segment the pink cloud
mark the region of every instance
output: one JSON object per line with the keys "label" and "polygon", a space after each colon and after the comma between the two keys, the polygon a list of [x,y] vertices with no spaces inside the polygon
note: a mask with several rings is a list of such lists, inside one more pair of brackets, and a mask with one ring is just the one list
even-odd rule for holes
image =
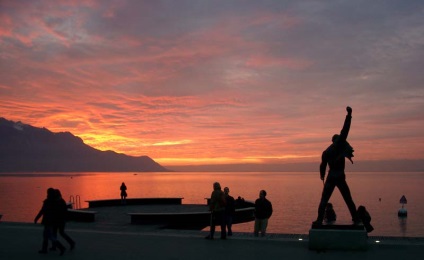
{"label": "pink cloud", "polygon": [[252,17],[249,25],[252,26],[258,25],[263,26],[272,26],[274,30],[278,31],[278,30],[282,31],[294,28],[302,24],[302,19],[298,17],[292,15],[288,12],[272,12],[268,11],[268,12],[257,13]]}
{"label": "pink cloud", "polygon": [[10,16],[6,14],[0,16],[0,25],[1,23],[0,32],[0,37],[8,37],[12,36],[13,27],[12,20]]}
{"label": "pink cloud", "polygon": [[[331,135],[340,131],[346,103],[356,108],[350,139],[359,159],[421,158],[423,153],[420,129],[422,91],[414,89],[407,93],[399,90],[405,86],[403,78],[394,77],[404,72],[390,73],[393,63],[376,69],[372,60],[372,71],[384,71],[371,78],[363,79],[357,75],[367,75],[367,57],[352,57],[352,63],[341,63],[340,67],[328,67],[329,59],[344,61],[353,54],[348,51],[321,52],[322,42],[311,44],[311,36],[319,23],[308,24],[304,16],[286,11],[263,10],[252,3],[253,7],[235,11],[228,9],[194,19],[181,15],[176,8],[168,16],[158,17],[146,13],[143,17],[153,28],[140,26],[139,16],[129,17],[128,2],[117,2],[111,5],[95,1],[88,2],[70,1],[55,5],[35,1],[29,7],[14,0],[9,3],[10,13],[0,15],[0,40],[5,43],[1,63],[0,108],[4,117],[56,131],[70,131],[94,147],[137,155],[148,155],[158,159],[205,161],[232,161],[259,160],[265,162],[276,162],[290,160],[319,161],[320,152],[329,144]],[[337,47],[341,38],[337,37],[324,39]],[[163,10],[152,5],[150,11],[158,13]],[[288,37],[279,37],[279,33],[286,33]],[[419,86],[420,81],[409,84]],[[407,100],[399,97],[415,97]]]}
{"label": "pink cloud", "polygon": [[301,59],[285,58],[278,58],[270,56],[251,56],[246,62],[246,66],[255,68],[272,67],[279,67],[297,70],[301,70],[305,69],[309,67],[313,64],[313,63],[314,62]]}

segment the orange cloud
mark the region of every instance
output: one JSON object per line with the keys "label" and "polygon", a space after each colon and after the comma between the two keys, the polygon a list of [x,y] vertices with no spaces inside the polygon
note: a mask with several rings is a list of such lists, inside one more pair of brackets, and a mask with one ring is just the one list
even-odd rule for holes
{"label": "orange cloud", "polygon": [[[85,143],[102,150],[112,150],[136,156],[148,155],[164,164],[189,164],[300,161],[319,161],[322,150],[328,146],[332,135],[340,131],[347,104],[354,108],[354,119],[349,138],[355,149],[357,160],[398,159],[418,159],[423,155],[421,126],[423,91],[421,87],[420,54],[419,37],[403,37],[404,26],[418,16],[412,9],[411,18],[384,32],[387,17],[369,17],[355,24],[358,33],[351,35],[352,25],[341,15],[336,17],[324,15],[323,10],[331,10],[331,6],[322,3],[308,9],[308,4],[287,8],[277,1],[270,8],[249,0],[243,8],[211,6],[207,11],[179,3],[171,8],[141,1],[118,2],[110,4],[94,1],[69,1],[52,5],[37,1],[26,2],[10,1],[1,3],[0,24],[0,41],[2,48],[0,59],[0,116],[55,131],[69,131],[83,139]],[[408,36],[419,35],[420,30],[412,22],[408,27]],[[393,40],[394,29],[400,38]]]}

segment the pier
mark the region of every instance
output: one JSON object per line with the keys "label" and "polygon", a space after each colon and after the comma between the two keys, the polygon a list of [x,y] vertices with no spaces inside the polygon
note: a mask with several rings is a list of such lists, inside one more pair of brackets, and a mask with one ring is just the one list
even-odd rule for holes
{"label": "pier", "polygon": [[[133,198],[127,199],[124,204],[120,199],[92,200],[87,201],[90,207],[83,209],[68,209],[68,220],[79,222],[92,222],[107,223],[110,225],[124,225],[129,223],[135,225],[154,225],[163,228],[188,229],[201,230],[210,225],[210,216],[209,207],[205,204],[182,204],[183,198]],[[236,210],[233,219],[233,224],[249,222],[254,220],[254,202],[245,201],[242,205],[236,206]]]}

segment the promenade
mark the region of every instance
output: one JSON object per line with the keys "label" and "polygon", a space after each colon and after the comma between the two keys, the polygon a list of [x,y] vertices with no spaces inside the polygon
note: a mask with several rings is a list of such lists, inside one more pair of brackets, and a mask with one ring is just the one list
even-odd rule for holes
{"label": "promenade", "polygon": [[[117,259],[121,260],[128,259],[226,259],[241,260],[258,259],[262,260],[269,259],[335,259],[339,260],[358,259],[382,259],[386,260],[413,259],[422,259],[424,255],[424,238],[369,238],[370,245],[368,251],[336,251],[330,250],[323,252],[309,251],[307,235],[297,235],[271,234],[264,238],[257,238],[247,233],[237,233],[226,240],[216,239],[211,241],[203,238],[207,233],[203,231],[165,230],[150,226],[126,225],[114,225],[90,223],[67,223],[67,233],[77,242],[76,247],[74,251],[67,250],[63,256],[59,256],[59,252],[50,252],[44,256],[37,253],[41,246],[42,234],[42,228],[41,224],[4,222],[0,222],[0,259],[91,259]],[[63,239],[59,238],[65,246],[70,248]],[[219,227],[217,227],[216,237],[219,237]],[[380,239],[380,243],[375,243],[374,239]],[[298,238],[303,238],[302,242]]]}

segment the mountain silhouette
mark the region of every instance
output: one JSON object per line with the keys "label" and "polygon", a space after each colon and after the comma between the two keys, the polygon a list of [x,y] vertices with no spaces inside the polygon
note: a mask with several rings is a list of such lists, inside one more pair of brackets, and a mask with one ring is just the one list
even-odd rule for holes
{"label": "mountain silhouette", "polygon": [[134,172],[157,172],[170,171],[147,156],[134,157],[112,151],[101,151],[89,146],[85,144],[81,138],[75,136],[69,132],[64,132],[54,133],[45,128],[39,128],[18,122],[10,121],[0,117],[0,172]]}

